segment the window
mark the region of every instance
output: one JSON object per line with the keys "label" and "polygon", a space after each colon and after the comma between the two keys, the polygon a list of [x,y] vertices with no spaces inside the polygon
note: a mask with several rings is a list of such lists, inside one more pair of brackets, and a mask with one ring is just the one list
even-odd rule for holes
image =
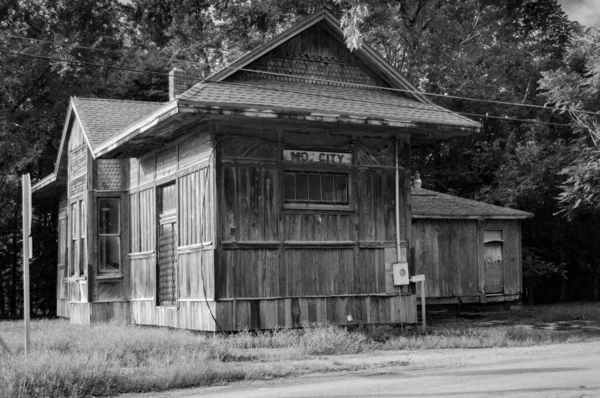
{"label": "window", "polygon": [[69,274],[73,276],[77,275],[79,268],[78,263],[80,255],[79,252],[79,214],[78,203],[76,202],[71,204],[71,256],[71,260],[69,266]]}
{"label": "window", "polygon": [[348,174],[336,173],[327,173],[288,171],[284,173],[284,198],[286,203],[349,205],[348,184]]}
{"label": "window", "polygon": [[80,215],[79,219],[80,225],[79,255],[78,261],[79,269],[79,275],[83,275],[87,274],[86,259],[86,244],[85,246],[86,238],[86,216],[85,201],[81,200],[79,203],[79,209]]}
{"label": "window", "polygon": [[64,267],[66,263],[67,244],[66,223],[66,218],[61,218],[59,221],[59,226],[58,230],[59,242],[58,265],[60,267]]}
{"label": "window", "polygon": [[69,269],[69,275],[74,276],[81,276],[87,274],[86,259],[86,249],[85,245],[86,239],[86,220],[85,203],[83,199],[71,204],[71,247]]}
{"label": "window", "polygon": [[99,273],[116,273],[121,271],[120,224],[120,199],[116,198],[102,198],[98,200],[98,207],[99,211],[98,220],[99,262]]}

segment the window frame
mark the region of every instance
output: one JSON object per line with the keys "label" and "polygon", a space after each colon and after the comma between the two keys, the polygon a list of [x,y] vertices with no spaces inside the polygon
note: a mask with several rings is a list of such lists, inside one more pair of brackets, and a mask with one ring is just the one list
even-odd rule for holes
{"label": "window frame", "polygon": [[[355,211],[354,200],[354,185],[355,173],[353,165],[334,165],[312,164],[304,164],[300,165],[296,163],[284,162],[281,172],[281,198],[284,209],[291,210],[326,210],[351,211]],[[285,184],[284,179],[287,172],[311,174],[322,174],[345,175],[347,179],[347,203],[342,204],[335,203],[295,202],[287,202],[285,198]]]}
{"label": "window frame", "polygon": [[[118,237],[118,246],[119,254],[118,252],[119,266],[117,270],[107,270],[103,268],[100,254],[97,255],[98,260],[97,273],[100,276],[112,276],[121,277],[123,274],[123,268],[124,264],[123,257],[123,205],[121,196],[115,196],[112,195],[108,196],[100,196],[96,198],[97,212],[97,218],[96,235],[98,247],[97,251],[101,251],[101,240],[105,237]],[[117,217],[118,233],[101,233],[100,229],[101,225],[100,221],[102,208],[100,203],[104,200],[115,200],[117,203]]]}

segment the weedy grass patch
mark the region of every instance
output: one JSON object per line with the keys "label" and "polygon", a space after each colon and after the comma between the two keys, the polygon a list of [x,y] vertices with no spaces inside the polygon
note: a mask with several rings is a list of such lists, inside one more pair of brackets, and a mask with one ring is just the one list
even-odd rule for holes
{"label": "weedy grass patch", "polygon": [[[512,347],[582,341],[591,336],[573,333],[538,329],[524,326],[470,327],[464,325],[432,324],[427,333],[421,333],[416,329],[407,329],[402,334],[400,328],[388,325],[345,328],[330,326],[315,326],[302,329],[284,329],[269,331],[211,335],[184,330],[135,326],[121,323],[105,323],[88,326],[72,325],[66,320],[37,320],[32,322],[32,347],[29,356],[23,356],[23,337],[22,322],[0,322],[0,334],[13,352],[12,356],[0,352],[0,397],[34,397],[43,396],[62,397],[105,396],[128,392],[146,392],[188,387],[216,385],[241,380],[265,379],[319,372],[362,369],[356,362],[344,361],[343,357],[326,358],[331,355],[367,353],[382,350],[416,350],[464,348]],[[543,318],[553,321],[594,316],[600,305],[585,305],[578,309],[550,309],[529,318],[535,323]],[[526,312],[516,315],[524,323]]]}

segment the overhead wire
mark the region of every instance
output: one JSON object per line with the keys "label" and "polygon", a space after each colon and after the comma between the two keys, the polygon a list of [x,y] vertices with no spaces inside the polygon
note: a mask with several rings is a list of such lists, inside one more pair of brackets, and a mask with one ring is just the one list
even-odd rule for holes
{"label": "overhead wire", "polygon": [[[492,104],[548,110],[553,111],[552,107],[534,104],[528,104],[478,98],[468,97],[448,94],[444,94],[397,88],[376,86],[356,83],[352,83],[352,85],[367,88],[374,88],[383,90],[437,97],[479,102]],[[110,52],[119,54],[128,55],[125,51],[77,45],[71,45],[67,43],[61,43],[49,40],[30,38],[14,35],[0,34],[0,37],[12,38],[22,40],[29,40],[61,46],[77,48],[97,51]],[[333,80],[315,77],[308,77],[283,73],[266,71],[260,71],[244,68],[237,68],[229,66],[225,66],[224,68],[241,71],[284,77],[308,79],[315,81],[320,81],[326,83],[345,83]],[[192,63],[203,66],[209,65],[203,62],[189,60],[175,59],[164,57],[154,57],[162,60]],[[574,110],[571,112],[586,114],[600,117],[600,113],[581,110]],[[54,59],[64,62],[85,62],[83,61],[73,61],[61,59]],[[197,77],[185,76],[178,76],[191,79],[197,79]],[[107,65],[102,65],[105,67],[111,67]],[[12,51],[11,54],[17,54]],[[27,55],[23,52],[22,55]]]}
{"label": "overhead wire", "polygon": [[[435,94],[417,91],[352,83],[325,79],[295,75],[282,74],[278,73],[241,68],[237,68],[226,66],[225,68],[248,72],[264,74],[277,75],[284,77],[339,84],[356,87],[370,88],[374,89],[428,95],[434,95],[449,98],[451,97],[441,94]],[[0,48],[0,53],[15,55],[62,62],[122,70],[138,73],[143,73],[164,76],[169,76],[169,73],[144,70],[83,61],[66,59],[54,57],[10,51]],[[414,109],[419,109],[437,112],[462,114],[468,116],[536,124],[566,127],[573,127],[569,124],[547,122],[536,120],[523,119],[485,114],[472,113],[448,110],[437,105],[431,105],[437,109],[433,109],[416,106],[410,106],[396,105],[396,107]],[[452,96],[452,98],[501,104],[526,107],[535,107],[547,110],[553,110],[552,108],[536,105],[512,103],[490,100],[477,99],[466,97]],[[178,78],[188,79],[198,83],[210,82],[209,80],[199,77],[178,74]],[[274,89],[270,88],[272,90],[285,91],[300,94],[308,94],[291,90]],[[584,111],[580,112],[596,116],[600,116],[600,114]],[[315,95],[321,97],[329,97],[324,94],[311,94],[308,95]],[[328,96],[331,98],[348,100],[348,98],[336,97]],[[378,103],[371,101],[363,101],[367,103]],[[226,82],[229,84],[239,84],[241,83]],[[352,101],[361,101],[356,99],[352,99]],[[387,105],[387,104],[379,102],[380,104]]]}
{"label": "overhead wire", "polygon": [[[78,45],[74,45],[67,43],[62,43],[54,41],[41,39],[31,38],[20,36],[5,34],[0,34],[0,38],[1,37],[16,39],[26,41],[33,41],[41,43],[45,43],[58,46],[81,49],[89,50],[94,51],[99,51],[107,53],[111,53],[125,55],[130,55],[126,51],[120,50],[109,49],[97,47],[84,46]],[[196,64],[200,66],[204,66],[208,65],[207,63],[198,61],[186,60],[175,58],[162,57],[158,56],[153,56],[154,58],[171,62],[191,63]]]}
{"label": "overhead wire", "polygon": [[[405,105],[395,104],[394,108],[400,108],[416,110],[423,110],[431,112],[435,112],[449,114],[459,114],[467,116],[487,118],[509,121],[513,121],[525,123],[531,123],[561,127],[572,127],[572,124],[547,122],[536,120],[521,119],[501,116],[488,115],[450,110],[436,105],[425,106],[413,105]],[[367,100],[363,100],[355,98],[350,99],[346,97],[332,95],[320,93],[315,93],[305,92],[281,88],[268,87],[267,90],[298,94],[312,96],[319,98],[323,98],[343,100],[349,100],[353,102],[359,102],[367,104],[385,105],[389,105],[389,103],[379,101]],[[257,88],[256,86],[244,83],[227,81],[229,82],[213,82],[224,84],[242,86],[250,88]]]}
{"label": "overhead wire", "polygon": [[[0,53],[4,53],[13,55],[24,56],[40,59],[50,60],[54,61],[70,63],[74,63],[91,66],[102,67],[106,68],[123,70],[132,72],[149,74],[165,76],[169,76],[169,73],[152,71],[132,68],[128,68],[120,66],[116,66],[104,64],[99,64],[85,61],[62,59],[62,58],[43,56],[42,55],[23,53],[9,51],[0,47]],[[188,76],[182,75],[178,75],[179,78],[192,79],[190,80],[198,81],[199,77]]]}
{"label": "overhead wire", "polygon": [[[531,104],[516,103],[504,101],[492,100],[444,94],[425,92],[421,91],[369,85],[357,83],[344,83],[350,85],[365,88],[377,89],[387,91],[406,93],[437,97],[456,99],[502,105],[540,109],[553,111],[553,108],[541,105]],[[298,75],[286,74],[277,72],[263,71],[244,68],[238,68],[227,66],[224,68],[240,71],[284,77],[317,81],[328,83],[337,84],[345,82],[315,77],[309,77]],[[595,116],[600,116],[600,113],[580,110],[576,110],[572,112],[588,114]]]}

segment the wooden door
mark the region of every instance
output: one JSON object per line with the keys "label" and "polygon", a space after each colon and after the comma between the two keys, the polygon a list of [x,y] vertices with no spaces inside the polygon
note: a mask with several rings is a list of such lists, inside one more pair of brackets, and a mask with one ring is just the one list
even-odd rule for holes
{"label": "wooden door", "polygon": [[177,257],[176,253],[177,243],[177,212],[175,182],[157,188],[158,225],[157,244],[158,251],[157,256],[157,286],[158,290],[157,295],[157,305],[162,306],[177,306],[177,280],[176,269]]}
{"label": "wooden door", "polygon": [[504,263],[503,252],[502,231],[484,231],[484,268],[485,272],[484,277],[484,288],[486,294],[502,294],[504,291]]}

